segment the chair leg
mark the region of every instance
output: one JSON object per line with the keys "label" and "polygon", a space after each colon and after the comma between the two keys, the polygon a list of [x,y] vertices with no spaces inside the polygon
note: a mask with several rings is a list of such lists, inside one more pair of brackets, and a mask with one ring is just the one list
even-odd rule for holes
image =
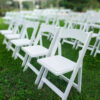
{"label": "chair leg", "polygon": [[62,100],[67,100],[68,96],[72,86],[72,82],[71,80],[68,84],[68,85],[63,96],[62,95]]}
{"label": "chair leg", "polygon": [[79,70],[78,75],[78,87],[77,88],[79,93],[81,93],[81,89],[82,79],[82,66]]}
{"label": "chair leg", "polygon": [[40,80],[40,78],[41,78],[44,71],[44,67],[41,67],[39,74],[36,79],[35,82],[35,84],[38,84]]}
{"label": "chair leg", "polygon": [[23,70],[24,73],[28,68],[28,65],[27,64],[31,61],[31,57],[29,57],[25,66]]}
{"label": "chair leg", "polygon": [[96,39],[96,41],[90,54],[91,56],[93,54],[97,44],[98,44],[98,39]]}
{"label": "chair leg", "polygon": [[14,51],[12,55],[12,57],[14,57],[17,51],[17,46],[16,46]]}
{"label": "chair leg", "polygon": [[77,74],[79,70],[80,69],[75,69],[77,70],[74,70],[72,75],[70,79],[66,89],[63,96],[62,95],[62,100],[67,100],[69,93],[73,85],[73,83]]}
{"label": "chair leg", "polygon": [[26,53],[23,61],[22,66],[26,66],[25,65],[28,58],[28,55]]}
{"label": "chair leg", "polygon": [[48,70],[46,68],[43,74],[42,79],[41,79],[39,84],[38,89],[41,89],[43,86],[44,82],[42,81],[44,77],[45,79],[48,73]]}
{"label": "chair leg", "polygon": [[6,42],[6,38],[4,38],[3,43],[4,45]]}
{"label": "chair leg", "polygon": [[11,42],[9,40],[6,46],[6,47],[8,50],[9,51],[11,46]]}
{"label": "chair leg", "polygon": [[96,56],[100,46],[100,40],[99,42],[96,49],[94,56],[95,58]]}
{"label": "chair leg", "polygon": [[17,53],[19,53],[20,49],[20,47],[17,47],[17,51],[15,52],[14,59],[17,59]]}

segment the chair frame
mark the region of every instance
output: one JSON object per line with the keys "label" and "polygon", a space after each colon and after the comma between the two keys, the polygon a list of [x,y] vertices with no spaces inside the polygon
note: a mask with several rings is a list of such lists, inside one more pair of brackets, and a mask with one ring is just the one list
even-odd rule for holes
{"label": "chair frame", "polygon": [[[22,33],[24,29],[24,20],[20,19],[22,20],[18,20],[18,22],[16,22],[15,28],[12,33],[6,35],[9,35],[20,34],[19,38],[20,38]],[[11,44],[9,39],[7,39],[4,35],[4,39],[3,44],[6,44],[6,48],[7,48],[9,52],[10,49],[10,44]],[[19,31],[19,27],[21,27],[22,25],[22,29],[23,30]],[[12,40],[12,39],[11,38],[11,40]]]}
{"label": "chair frame", "polygon": [[[37,77],[35,82],[36,84],[39,83],[39,84],[38,88],[40,89],[42,88],[44,83],[49,87],[57,94],[63,99],[61,100],[65,100],[67,99],[72,86],[76,88],[79,92],[81,92],[81,88],[82,74],[82,68],[83,58],[87,49],[89,43],[92,35],[93,34],[89,33],[88,32],[87,37],[84,35],[86,35],[85,32],[83,32],[84,34],[80,34],[82,35],[86,37],[86,38],[84,41],[84,39],[82,40],[83,37],[80,37],[78,33],[76,36],[73,34],[66,34],[67,37],[65,38],[69,37],[67,38],[71,37],[69,38],[75,38],[79,40],[84,43],[83,49],[79,52],[79,57],[77,61],[76,65],[73,71],[70,79],[66,78],[64,75],[60,75],[61,78],[68,82],[68,84],[66,88],[64,93],[52,83],[46,78],[47,74],[48,74],[48,70],[42,65],[39,75]],[[56,50],[58,46],[57,47],[58,43],[59,41],[60,43],[60,35],[57,43],[57,40],[54,47],[56,48],[55,50],[56,52]],[[74,83],[75,77],[76,79],[77,73],[78,75],[78,84]],[[51,54],[51,56],[55,54],[54,50]],[[41,75],[42,75],[41,81],[40,79]],[[44,68],[46,70],[43,72]],[[39,81],[39,79],[40,80],[40,84]],[[62,31],[61,32],[62,34]],[[43,76],[42,74],[43,73]]]}
{"label": "chair frame", "polygon": [[[54,37],[52,41],[51,42],[50,46],[48,50],[51,51],[55,42],[58,35],[59,28],[55,26],[55,27],[51,25],[42,24],[40,28],[39,32],[36,38],[33,46],[37,46],[40,41],[40,44],[42,47],[43,45],[41,42],[42,42],[41,37],[44,36],[44,32],[48,32],[55,34],[54,35]],[[39,70],[37,70],[35,66],[33,66],[30,62],[32,58],[30,57],[31,56],[26,53],[25,58],[24,56],[24,60],[22,64],[23,65],[26,65],[25,66],[23,70],[24,71],[26,71],[29,67],[34,73],[35,71],[36,76],[37,75],[39,74]],[[49,51],[47,55],[43,55],[42,57],[49,55],[50,55],[50,53]],[[27,56],[28,58],[27,62],[26,61],[26,58],[27,60]],[[38,58],[37,56],[36,58]],[[26,64],[25,63],[25,62],[27,63]],[[50,33],[48,33],[48,34],[49,34]],[[34,56],[34,58],[35,58],[35,57]]]}
{"label": "chair frame", "polygon": [[[26,36],[26,39],[30,40],[31,40],[30,44],[29,45],[35,44],[34,43],[35,37],[39,26],[39,22],[26,22],[22,35],[20,39],[25,39]],[[10,47],[13,51],[13,55],[12,55],[16,60],[17,58],[18,56],[23,62],[24,58],[20,53],[19,54],[21,47],[25,46],[29,46],[28,45],[16,46],[15,44],[15,49],[14,50]],[[29,39],[29,38],[27,34],[27,29],[29,28],[33,28],[34,29],[32,33],[31,39]],[[27,58],[26,57],[26,59],[27,59]]]}

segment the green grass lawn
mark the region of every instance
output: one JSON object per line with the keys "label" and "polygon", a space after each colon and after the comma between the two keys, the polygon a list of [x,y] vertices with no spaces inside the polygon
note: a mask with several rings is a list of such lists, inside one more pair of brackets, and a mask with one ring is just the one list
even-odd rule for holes
{"label": "green grass lawn", "polygon": [[[36,77],[36,75],[29,69],[25,72],[23,72],[23,69],[21,65],[22,63],[23,62],[19,59],[14,60],[12,57],[12,53],[11,51],[7,51],[6,46],[2,44],[3,40],[3,36],[1,34],[0,37],[0,100],[60,100],[60,97],[57,95],[50,89],[45,85],[44,85],[42,89],[38,90],[37,87],[38,86],[34,84]],[[87,52],[84,59],[83,68],[83,72],[82,87],[82,91],[80,95],[75,88],[72,88],[68,98],[68,100],[100,100],[100,55],[97,55],[94,59],[94,57],[89,55],[90,53],[88,50]],[[76,50],[72,49],[72,47],[72,46],[63,44],[63,48],[64,50],[63,55],[73,60],[76,60],[78,54]],[[56,77],[50,73],[49,72],[48,78],[52,81],[63,90],[66,84],[67,83],[63,81]],[[7,29],[7,25],[4,25],[2,20],[0,18],[0,29]],[[39,67],[35,60],[35,66]],[[72,53],[71,51],[72,50]]]}

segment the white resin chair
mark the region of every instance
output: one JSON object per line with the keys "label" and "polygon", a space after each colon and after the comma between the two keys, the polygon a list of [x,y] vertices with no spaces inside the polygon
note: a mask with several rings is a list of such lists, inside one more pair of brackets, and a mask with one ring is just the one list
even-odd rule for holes
{"label": "white resin chair", "polygon": [[[23,24],[25,24],[25,26],[22,34],[20,39],[15,39],[10,41],[10,45],[9,50],[10,48],[13,52],[13,58],[14,56],[16,60],[17,56],[23,60],[24,59],[23,56],[21,56],[19,52],[21,47],[24,46],[26,46],[34,44],[34,42],[36,35],[37,30],[39,26],[39,22],[33,22],[27,21]],[[31,34],[27,32],[29,28],[30,30],[31,28],[32,32]],[[11,46],[13,45],[16,47]]]}
{"label": "white resin chair", "polygon": [[[42,72],[43,74],[38,87],[39,89],[42,88],[44,83],[49,87],[57,94],[61,97],[62,100],[67,100],[69,94],[72,87],[72,86],[76,88],[79,92],[81,92],[81,88],[82,74],[82,67],[83,59],[87,49],[89,43],[92,35],[92,33],[83,32],[79,33],[80,32],[76,33],[65,32],[68,30],[64,29],[61,29],[59,35],[59,37],[55,44],[55,50],[53,50],[50,57],[42,58],[43,59],[38,59],[38,63],[42,66],[38,76],[35,82],[36,83],[38,83]],[[75,62],[60,55],[55,55],[56,51],[58,47],[58,43],[60,42],[61,38],[76,38],[74,39],[78,40],[84,44],[84,45],[80,52],[79,51],[79,56],[77,62]],[[64,92],[63,93],[60,89],[47,79],[48,71],[55,75],[56,76],[58,76],[64,80],[66,81],[64,82],[68,82],[68,84]],[[64,76],[65,72],[67,74],[68,72],[72,72],[72,74],[70,78],[69,80],[68,78]],[[77,84],[74,82],[77,75],[78,73],[78,84]],[[45,69],[44,74],[43,71],[44,67]]]}
{"label": "white resin chair", "polygon": [[23,32],[24,28],[24,21],[22,20],[16,20],[19,22],[17,22],[15,27],[16,27],[13,31],[12,33],[6,34],[4,35],[4,39],[3,43],[6,44],[8,49],[10,48],[8,48],[9,46],[9,41],[13,39],[17,39],[21,37],[21,33]]}
{"label": "white resin chair", "polygon": [[[79,33],[77,32],[81,33],[81,31],[87,31],[88,27],[88,24],[84,23],[76,22],[72,22],[72,20],[69,24],[68,29],[67,27],[68,31],[70,31],[72,33]],[[69,39],[71,40],[64,38],[62,42],[63,43],[67,43],[73,45],[73,48],[75,48],[78,42],[78,41],[74,39]],[[66,34],[67,34],[67,33],[66,32]]]}
{"label": "white resin chair", "polygon": [[[16,22],[15,28],[16,27],[12,32],[13,33],[5,34],[4,33],[4,37],[9,38],[7,39],[13,39],[12,36],[15,37],[13,36],[17,37],[14,35],[18,35],[20,32],[20,28],[23,28],[24,22],[24,20],[22,19],[17,19]],[[10,37],[11,35],[11,38]]]}
{"label": "white resin chair", "polygon": [[12,19],[7,30],[0,30],[0,33],[3,35],[12,33],[16,28],[17,21],[14,19]]}
{"label": "white resin chair", "polygon": [[[54,25],[55,27],[56,21],[56,17],[58,17],[54,14],[47,14],[45,17],[45,24],[50,25]],[[44,36],[47,36],[49,40],[51,39],[52,35],[53,34],[48,33],[50,34],[44,34]]]}
{"label": "white resin chair", "polygon": [[5,16],[3,17],[5,24],[9,24],[12,19],[13,19],[12,12],[6,12]]}
{"label": "white resin chair", "polygon": [[[58,34],[59,28],[57,27],[55,27],[51,25],[42,24],[40,28],[39,32],[37,36],[33,46],[23,47],[22,49],[26,54],[22,65],[25,65],[23,72],[24,71],[28,70],[26,69],[29,68],[34,72],[35,72],[36,75],[38,75],[39,71],[35,66],[34,67],[32,63],[31,65],[31,59],[34,58],[43,57],[49,54],[48,53],[48,52],[50,48],[52,48],[57,37],[57,32]],[[43,45],[47,43],[41,43],[43,42],[42,39],[44,36],[44,34],[43,36],[44,32],[48,32],[48,35],[50,33],[54,34],[54,37],[50,44],[49,48],[48,48]],[[27,62],[26,61],[27,56],[29,56]],[[26,66],[25,64],[26,62]],[[39,43],[41,44],[38,44]]]}
{"label": "white resin chair", "polygon": [[[92,35],[92,39],[95,39],[96,37],[96,42],[95,40],[93,45],[93,43],[91,44],[89,44],[88,49],[90,51],[91,51],[90,55],[93,55],[93,53],[95,57],[96,55],[95,49],[96,51],[98,47],[97,46],[99,42],[100,32],[100,25],[94,24],[88,24],[88,27],[86,31],[90,32],[88,31],[92,30],[93,34]],[[78,47],[82,47],[83,45],[81,43],[77,43],[76,50]],[[98,29],[97,33],[96,31],[95,33],[95,29]],[[95,55],[94,53],[95,51]]]}
{"label": "white resin chair", "polygon": [[[64,27],[63,25],[64,28],[68,28],[68,29],[72,28],[72,21],[68,19],[70,18],[66,16],[61,15],[63,16],[60,16],[58,17],[55,25],[54,26],[56,25],[57,27],[63,27],[59,24],[61,24],[61,21],[64,21]],[[53,38],[53,34],[46,34],[48,37],[49,40],[52,40]],[[66,42],[68,41],[63,41],[63,43]],[[45,35],[45,34],[44,34],[44,35]]]}

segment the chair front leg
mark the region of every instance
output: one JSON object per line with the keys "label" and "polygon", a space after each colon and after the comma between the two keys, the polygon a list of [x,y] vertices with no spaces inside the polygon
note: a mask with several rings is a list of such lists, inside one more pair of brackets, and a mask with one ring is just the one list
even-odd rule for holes
{"label": "chair front leg", "polygon": [[23,70],[24,73],[28,68],[28,63],[30,63],[31,59],[31,57],[29,57],[25,66]]}
{"label": "chair front leg", "polygon": [[100,39],[99,41],[95,52],[94,56],[95,58],[97,54],[100,47]]}
{"label": "chair front leg", "polygon": [[39,70],[39,75],[37,77],[35,81],[35,84],[38,84],[41,78],[44,71],[44,67],[41,67],[40,72]]}
{"label": "chair front leg", "polygon": [[73,85],[73,83],[75,79],[79,69],[75,69],[73,72],[73,73],[70,79],[67,87],[65,91],[63,97],[62,95],[62,100],[67,100],[69,93]]}
{"label": "chair front leg", "polygon": [[23,61],[22,66],[25,66],[26,62],[28,58],[28,54],[25,54],[24,60]]}
{"label": "chair front leg", "polygon": [[15,50],[13,52],[12,57],[15,57],[15,55],[17,51],[17,46],[15,46]]}
{"label": "chair front leg", "polygon": [[79,93],[81,93],[81,89],[82,79],[82,68],[83,67],[79,68],[78,75],[78,85],[77,89]]}
{"label": "chair front leg", "polygon": [[19,53],[20,49],[20,47],[17,47],[17,51],[15,52],[14,59],[17,59],[17,54]]}
{"label": "chair front leg", "polygon": [[8,50],[9,52],[11,45],[12,45],[10,41],[8,39],[7,45],[6,43],[6,47]]}
{"label": "chair front leg", "polygon": [[6,38],[4,38],[3,43],[4,44],[6,44],[6,40],[7,42]]}
{"label": "chair front leg", "polygon": [[47,78],[46,77],[48,73],[48,70],[46,68],[41,79],[39,84],[38,89],[41,89],[43,87],[44,81],[43,83],[43,78]]}
{"label": "chair front leg", "polygon": [[91,56],[93,54],[97,44],[98,44],[98,39],[96,39],[96,41],[90,54]]}

